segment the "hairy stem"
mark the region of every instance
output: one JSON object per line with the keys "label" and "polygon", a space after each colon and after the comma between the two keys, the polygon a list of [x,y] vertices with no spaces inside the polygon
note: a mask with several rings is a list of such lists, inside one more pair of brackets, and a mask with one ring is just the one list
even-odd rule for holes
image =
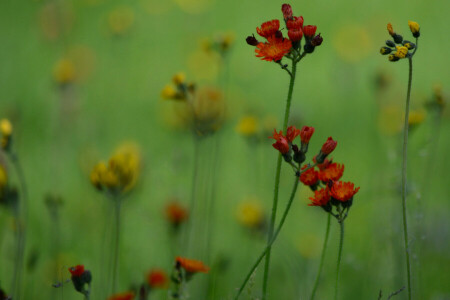
{"label": "hairy stem", "polygon": [[[262,299],[265,300],[266,299],[268,279],[271,251],[271,242],[273,238],[274,228],[276,217],[278,202],[279,187],[281,168],[282,160],[282,156],[279,152],[276,171],[274,190],[274,196],[272,205],[272,209],[269,228],[268,234],[267,245],[267,253],[265,263],[263,282],[263,290]],[[292,97],[296,74],[296,63],[293,59],[288,93],[286,103],[283,127],[283,131],[286,132],[289,118]]]}
{"label": "hairy stem", "polygon": [[319,283],[323,266],[325,255],[326,250],[328,241],[330,228],[331,218],[331,214],[328,214],[327,221],[325,237],[320,261],[319,268],[312,292],[311,297],[310,299],[313,300],[315,296],[316,291]]}
{"label": "hairy stem", "polygon": [[340,266],[342,254],[344,237],[344,221],[342,220],[339,221],[340,229],[340,238],[338,254],[337,263],[336,277],[335,290],[335,294],[334,299],[337,300],[338,296],[339,276]]}

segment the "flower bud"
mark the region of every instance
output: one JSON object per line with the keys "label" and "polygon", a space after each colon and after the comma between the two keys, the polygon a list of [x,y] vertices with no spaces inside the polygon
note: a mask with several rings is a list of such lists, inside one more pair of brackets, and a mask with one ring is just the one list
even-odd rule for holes
{"label": "flower bud", "polygon": [[310,39],[314,37],[317,27],[318,26],[311,25],[307,25],[303,27],[303,32],[305,36],[305,38]]}
{"label": "flower bud", "polygon": [[288,30],[295,29],[303,29],[303,24],[304,20],[302,16],[298,16],[300,17],[294,17],[286,21],[286,26]]}
{"label": "flower bud", "polygon": [[307,42],[304,46],[304,51],[307,53],[311,53],[313,52],[315,48],[311,43],[312,42]]}
{"label": "flower bud", "polygon": [[303,126],[300,133],[300,136],[302,144],[308,144],[315,130],[314,127],[304,126]]}
{"label": "flower bud", "polygon": [[303,33],[301,29],[292,29],[288,31],[288,33],[289,39],[293,42],[297,42],[301,40],[303,36]]}
{"label": "flower bud", "polygon": [[311,41],[311,44],[316,47],[316,46],[320,46],[322,44],[323,40],[323,39],[320,34],[320,33],[314,37]]}
{"label": "flower bud", "polygon": [[385,47],[381,47],[380,52],[382,55],[386,55],[391,53],[392,51],[392,49],[388,47],[384,46]]}
{"label": "flower bud", "polygon": [[321,152],[327,155],[331,153],[335,149],[337,145],[337,141],[335,141],[331,138],[333,137],[329,137],[325,143],[323,145],[321,149]]}
{"label": "flower bud", "polygon": [[388,56],[389,61],[394,62],[398,61],[399,59],[400,61],[400,58],[393,54],[392,54]]}
{"label": "flower bud", "polygon": [[386,42],[385,42],[387,46],[391,47],[395,47],[396,46],[394,42],[391,40],[386,40]]}
{"label": "flower bud", "polygon": [[395,42],[395,43],[400,44],[402,43],[403,39],[404,38],[400,35],[396,34],[394,34],[393,38]]}
{"label": "flower bud", "polygon": [[391,23],[388,23],[387,25],[387,29],[390,35],[393,36],[395,33],[393,29],[393,27]]}
{"label": "flower bud", "polygon": [[293,17],[293,13],[291,5],[287,4],[283,4],[282,6],[282,10],[283,16],[285,20],[291,19]]}
{"label": "flower bud", "polygon": [[252,36],[248,36],[246,39],[247,44],[252,46],[256,46],[260,43],[259,42],[255,37],[253,34]]}
{"label": "flower bud", "polygon": [[420,35],[420,27],[418,23],[417,22],[409,21],[408,20],[408,24],[412,33],[415,38],[418,38]]}

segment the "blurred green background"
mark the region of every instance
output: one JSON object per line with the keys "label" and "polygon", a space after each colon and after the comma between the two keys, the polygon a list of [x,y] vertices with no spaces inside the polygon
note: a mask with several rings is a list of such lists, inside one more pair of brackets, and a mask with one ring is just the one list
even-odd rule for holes
{"label": "blurred green background", "polygon": [[[265,239],[244,229],[235,216],[239,204],[249,198],[259,203],[268,216],[271,206],[274,175],[277,154],[268,139],[253,143],[235,131],[239,119],[250,114],[262,119],[276,118],[280,128],[289,78],[277,65],[259,60],[244,40],[264,21],[281,18],[281,1],[156,0],[124,1],[90,0],[67,1],[59,0],[24,1],[4,0],[0,2],[0,118],[9,118],[14,126],[15,147],[24,167],[29,190],[28,221],[23,299],[82,299],[69,284],[55,291],[50,284],[69,278],[67,267],[81,263],[93,272],[93,299],[102,299],[101,283],[108,271],[104,258],[112,252],[107,238],[111,231],[111,204],[89,183],[89,171],[99,159],[105,160],[123,141],[133,141],[141,147],[143,170],[137,187],[124,203],[120,264],[120,291],[144,280],[144,274],[155,266],[171,271],[172,255],[164,206],[174,196],[187,206],[190,199],[193,164],[193,134],[188,130],[181,130],[174,109],[177,103],[161,100],[160,91],[176,72],[182,71],[199,86],[212,86],[223,90],[227,108],[225,124],[216,133],[200,142],[202,167],[199,173],[205,184],[214,184],[213,247],[209,266],[224,260],[227,268],[210,278],[215,278],[215,287],[207,299],[230,299],[263,246]],[[378,51],[388,37],[385,25],[390,21],[397,32],[409,38],[408,19],[421,24],[420,46],[414,60],[412,109],[426,118],[411,129],[408,174],[413,276],[415,299],[450,299],[449,187],[446,172],[450,167],[448,135],[450,128],[448,107],[439,115],[425,108],[425,103],[432,99],[434,85],[440,84],[447,95],[450,75],[447,14],[450,7],[449,1],[347,1],[293,2],[294,15],[303,15],[306,24],[315,24],[325,40],[322,45],[300,63],[293,99],[291,124],[313,126],[317,129],[309,147],[314,154],[329,135],[339,142],[333,158],[346,166],[343,179],[361,187],[347,220],[341,276],[341,299],[375,299],[381,288],[385,295],[406,285],[401,222],[400,181],[401,125],[407,79],[407,61],[391,63]],[[326,215],[318,208],[307,206],[310,191],[301,187],[284,229],[273,250],[269,290],[270,299],[308,299],[316,275],[325,228]],[[9,211],[0,207],[0,284],[6,291],[10,290],[14,255],[13,217]],[[323,276],[316,299],[331,299],[333,291],[338,241],[337,223],[333,221]],[[235,37],[226,61],[204,49],[205,41],[224,33]],[[60,195],[64,202],[58,222],[52,221],[44,200],[48,193]],[[284,208],[292,185],[291,170],[285,165],[282,172],[280,209]],[[57,81],[60,65],[69,64],[69,83],[63,86]],[[255,276],[251,295],[259,298],[262,270],[260,266]],[[167,291],[158,291],[152,297],[166,299]],[[407,299],[405,291],[396,298]],[[215,162],[214,178],[210,173]],[[18,181],[11,170],[13,183]],[[55,268],[61,271],[56,279]]]}

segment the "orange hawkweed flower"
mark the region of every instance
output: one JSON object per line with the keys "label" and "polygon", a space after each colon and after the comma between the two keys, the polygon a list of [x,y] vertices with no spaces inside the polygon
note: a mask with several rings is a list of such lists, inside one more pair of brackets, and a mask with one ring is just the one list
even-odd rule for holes
{"label": "orange hawkweed flower", "polygon": [[344,171],[344,166],[343,164],[331,163],[324,169],[319,172],[318,176],[319,180],[326,183],[330,181],[335,181],[339,180],[342,176]]}
{"label": "orange hawkweed flower", "polygon": [[188,211],[178,203],[177,202],[173,202],[169,204],[168,204],[166,208],[166,216],[170,223],[171,223],[175,226],[179,226],[180,224],[188,219]]}
{"label": "orange hawkweed flower", "polygon": [[303,24],[304,20],[302,16],[298,16],[300,17],[293,17],[293,18],[286,21],[286,26],[288,30],[293,30],[291,29],[300,30],[303,28]]}
{"label": "orange hawkweed flower", "polygon": [[288,54],[292,48],[292,44],[289,39],[285,39],[282,37],[277,37],[274,35],[267,37],[268,41],[264,43],[260,42],[256,47],[255,52],[257,57],[261,57],[262,60],[279,62],[286,54]]}
{"label": "orange hawkweed flower", "polygon": [[287,138],[282,134],[282,132],[281,130],[278,134],[275,128],[274,131],[274,132],[272,137],[268,137],[276,140],[276,141],[272,146],[283,154],[285,154],[289,152],[290,148],[289,142]]}
{"label": "orange hawkweed flower", "polygon": [[135,294],[131,292],[125,292],[123,293],[116,294],[114,295],[109,297],[108,300],[133,300],[135,298]]}
{"label": "orange hawkweed flower", "polygon": [[297,42],[301,40],[303,36],[303,33],[301,29],[292,29],[288,31],[288,33],[289,39],[293,42]]}
{"label": "orange hawkweed flower", "polygon": [[292,143],[295,138],[300,135],[301,131],[294,126],[289,126],[287,129],[286,137],[289,143]]}
{"label": "orange hawkweed flower", "polygon": [[[300,181],[305,185],[310,186],[315,185],[318,181],[318,172],[314,168],[310,168],[310,169],[301,173],[300,177]],[[309,166],[307,165],[306,165],[302,167],[302,170],[306,169]]]}
{"label": "orange hawkweed flower", "polygon": [[270,37],[274,35],[279,29],[280,25],[279,20],[274,19],[274,20],[269,21],[265,22],[261,25],[261,28],[257,27],[256,30],[259,35],[268,39]]}
{"label": "orange hawkweed flower", "polygon": [[314,197],[310,197],[311,203],[308,204],[308,206],[323,206],[327,205],[331,197],[330,196],[329,189],[327,188],[322,188],[324,189],[316,190],[314,193]]}
{"label": "orange hawkweed flower", "polygon": [[354,195],[358,192],[360,188],[359,187],[355,188],[354,187],[354,183],[350,182],[335,181],[333,184],[330,191],[332,197],[337,200],[344,202],[351,200]]}
{"label": "orange hawkweed flower", "polygon": [[303,27],[303,31],[305,38],[311,39],[312,38],[313,38],[317,29],[317,26],[313,25],[307,25]]}
{"label": "orange hawkweed flower", "polygon": [[314,127],[307,126],[303,126],[300,133],[301,142],[305,144],[308,144],[315,130]]}
{"label": "orange hawkweed flower", "polygon": [[321,152],[326,155],[330,154],[336,148],[337,144],[338,143],[331,138],[333,137],[329,137],[325,143],[323,145],[321,149]]}
{"label": "orange hawkweed flower", "polygon": [[150,288],[166,288],[168,284],[168,279],[166,274],[165,271],[158,269],[152,269],[147,275],[147,283]]}
{"label": "orange hawkweed flower", "polygon": [[79,265],[71,267],[68,269],[72,276],[73,277],[79,277],[83,274],[85,270],[84,265]]}
{"label": "orange hawkweed flower", "polygon": [[293,11],[291,5],[287,4],[283,4],[282,6],[282,10],[283,16],[285,20],[291,19],[293,15]]}
{"label": "orange hawkweed flower", "polygon": [[178,267],[179,266],[189,273],[196,273],[200,272],[204,273],[208,273],[208,272],[210,268],[203,263],[202,261],[190,259],[182,257],[176,257],[176,262]]}

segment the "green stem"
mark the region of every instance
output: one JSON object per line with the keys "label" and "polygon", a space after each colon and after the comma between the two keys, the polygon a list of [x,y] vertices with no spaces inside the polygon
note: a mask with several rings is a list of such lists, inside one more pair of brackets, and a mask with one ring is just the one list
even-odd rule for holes
{"label": "green stem", "polygon": [[120,197],[115,196],[117,197],[114,197],[115,205],[115,225],[114,247],[113,258],[112,285],[112,289],[111,294],[114,294],[116,291],[117,275],[118,265],[119,255],[120,233],[120,217],[121,205],[121,201]]}
{"label": "green stem", "polygon": [[[268,279],[271,251],[271,242],[273,238],[274,226],[276,217],[278,202],[279,186],[281,169],[282,157],[281,153],[279,153],[278,158],[276,171],[274,191],[274,197],[273,199],[271,216],[267,242],[267,253],[265,263],[263,282],[263,293],[262,300],[266,299]],[[288,93],[286,104],[284,119],[283,128],[283,132],[286,132],[289,118],[291,102],[292,98],[296,74],[296,64],[298,63],[293,60]]]}
{"label": "green stem", "polygon": [[331,218],[331,214],[328,214],[327,221],[325,237],[320,261],[319,268],[310,299],[313,300],[315,296],[316,291],[318,286],[321,275],[321,273],[323,266],[325,255],[326,250],[329,236],[330,226]]}
{"label": "green stem", "polygon": [[287,205],[280,222],[275,233],[270,241],[261,254],[260,254],[245,278],[238,291],[234,299],[237,300],[244,289],[246,285],[253,273],[256,269],[264,257],[269,254],[271,247],[276,240],[285,222],[287,216],[292,204],[298,187],[299,181],[298,177],[295,177],[295,182]]}
{"label": "green stem", "polygon": [[407,189],[406,191],[407,169],[407,154],[408,138],[409,122],[408,124],[409,116],[410,100],[412,80],[413,69],[412,62],[412,57],[408,57],[409,67],[409,77],[408,82],[406,103],[405,110],[404,130],[403,143],[403,151],[402,158],[403,156],[402,169],[402,178],[401,182],[402,190],[402,208],[404,236],[405,254],[406,261],[407,277],[408,299],[410,300],[412,299],[411,286],[411,269],[409,253],[408,229],[407,214],[406,201],[406,197]]}
{"label": "green stem", "polygon": [[340,266],[342,254],[344,237],[344,222],[343,220],[339,220],[340,230],[340,238],[337,263],[336,277],[335,290],[335,294],[334,299],[337,300],[338,296],[338,290],[339,276]]}

